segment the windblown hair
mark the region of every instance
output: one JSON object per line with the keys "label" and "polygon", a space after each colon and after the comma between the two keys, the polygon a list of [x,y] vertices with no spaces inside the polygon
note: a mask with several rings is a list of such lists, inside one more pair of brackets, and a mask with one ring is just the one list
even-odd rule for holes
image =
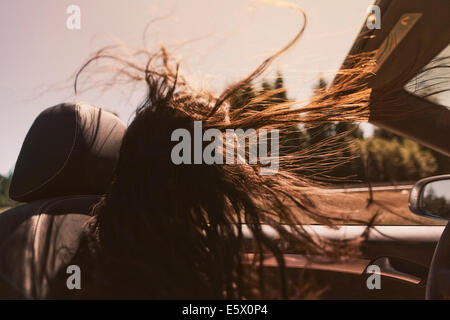
{"label": "windblown hair", "polygon": [[[335,165],[344,159],[334,159],[332,153],[321,154],[320,146],[281,155],[279,172],[273,176],[260,174],[261,164],[174,165],[171,160],[172,141],[171,134],[175,129],[184,128],[193,134],[194,121],[202,120],[204,129],[215,128],[224,132],[228,129],[279,129],[282,135],[288,129],[301,123],[310,127],[332,121],[366,121],[369,115],[368,106],[370,91],[365,81],[370,74],[373,64],[370,55],[356,57],[351,68],[342,71],[338,81],[303,105],[293,101],[269,104],[264,110],[256,112],[254,107],[281,92],[276,90],[259,95],[238,108],[230,111],[229,104],[231,98],[261,74],[273,60],[296,42],[303,32],[303,28],[295,38],[284,48],[269,58],[247,78],[231,86],[217,97],[208,92],[192,88],[180,73],[178,64],[163,48],[153,53],[141,50],[126,58],[114,53],[115,48],[104,48],[88,61],[77,76],[94,61],[102,58],[113,59],[119,79],[146,83],[147,94],[124,138],[115,175],[108,192],[93,210],[93,215],[86,227],[86,234],[76,258],[87,276],[83,290],[84,297],[121,298],[258,298],[277,297],[287,298],[294,293],[289,286],[283,253],[287,248],[313,255],[322,254],[337,257],[345,255],[349,249],[346,244],[321,239],[305,229],[302,223],[304,216],[316,223],[332,226],[338,219],[329,216],[316,206],[311,194],[319,191],[317,184],[310,178],[298,175],[302,159],[314,154],[315,158]],[[278,266],[275,270],[278,281],[268,281],[268,275],[263,268],[265,258],[269,255],[276,259]],[[276,239],[263,231],[263,225],[270,226],[277,234]],[[252,235],[251,240],[246,240],[246,230]],[[228,142],[223,138],[225,150]]]}

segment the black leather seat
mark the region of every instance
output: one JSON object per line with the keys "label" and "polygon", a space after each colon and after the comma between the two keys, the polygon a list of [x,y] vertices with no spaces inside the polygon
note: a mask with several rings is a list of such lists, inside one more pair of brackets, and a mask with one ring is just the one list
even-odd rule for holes
{"label": "black leather seat", "polygon": [[55,277],[70,261],[77,248],[84,222],[89,218],[90,207],[99,201],[108,188],[118,157],[123,136],[127,127],[113,114],[87,104],[67,103],[48,108],[40,114],[33,124],[26,137],[17,161],[10,188],[10,197],[24,204],[0,214],[0,298],[20,298],[45,299],[49,293],[49,284]]}

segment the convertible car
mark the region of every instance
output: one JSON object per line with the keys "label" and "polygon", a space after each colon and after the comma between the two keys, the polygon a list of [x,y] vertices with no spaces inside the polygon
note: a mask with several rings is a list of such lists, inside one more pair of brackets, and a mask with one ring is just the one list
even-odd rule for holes
{"label": "convertible car", "polygon": [[[55,298],[49,296],[49,285],[59,272],[68,265],[79,242],[82,225],[89,217],[89,210],[106,191],[112,175],[126,127],[115,115],[89,104],[66,103],[44,110],[34,122],[25,139],[16,165],[10,189],[10,197],[23,204],[0,214],[0,299],[38,299]],[[369,81],[373,101],[379,101],[388,87],[396,102],[394,107],[387,100],[385,104],[376,103],[371,110],[369,122],[405,137],[412,139],[445,155],[450,157],[450,106],[437,104],[431,96],[443,94],[449,89],[450,26],[449,21],[450,4],[449,0],[380,0],[375,3],[381,10],[381,29],[369,29],[365,21],[360,33],[342,66],[346,68],[350,65],[354,54],[377,51],[377,71]],[[325,259],[311,259],[300,254],[286,254],[286,263],[289,268],[307,270],[329,287],[323,298],[356,299],[450,299],[450,228],[442,225],[428,225],[376,226],[368,230],[366,225],[342,225],[336,230],[318,225],[309,225],[306,229],[330,239],[351,239],[364,235],[361,258],[342,261],[329,261]],[[409,206],[414,213],[443,221],[450,219],[450,175],[427,178],[416,183],[411,192]],[[381,277],[382,289],[367,288],[367,280],[374,265],[378,267],[375,272]],[[270,257],[266,263],[270,267]]]}

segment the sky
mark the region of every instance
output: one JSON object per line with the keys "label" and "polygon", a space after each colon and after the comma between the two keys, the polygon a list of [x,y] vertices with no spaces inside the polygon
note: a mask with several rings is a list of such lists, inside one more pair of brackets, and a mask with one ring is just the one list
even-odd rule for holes
{"label": "sky", "polygon": [[[107,45],[121,43],[134,48],[144,47],[143,32],[147,24],[152,21],[146,34],[146,43],[150,49],[163,44],[181,60],[181,71],[195,83],[219,92],[229,84],[244,77],[269,55],[284,46],[301,28],[303,21],[300,13],[287,8],[277,7],[255,0],[134,0],[2,0],[0,6],[0,42],[3,46],[0,55],[0,174],[6,174],[13,168],[25,136],[33,121],[42,110],[66,101],[82,101],[117,112],[127,124],[143,93],[112,91],[102,93],[98,90],[74,94],[72,85],[74,72],[96,51]],[[278,70],[283,74],[289,97],[297,99],[308,99],[312,92],[312,86],[321,74],[330,82],[349,50],[367,15],[366,10],[373,0],[291,0],[306,12],[308,20],[305,33],[296,45],[272,65],[264,77],[271,79]],[[80,29],[71,30],[67,28],[66,22],[70,15],[66,11],[69,5],[77,5],[81,11]],[[372,129],[369,124],[363,128],[368,135]]]}

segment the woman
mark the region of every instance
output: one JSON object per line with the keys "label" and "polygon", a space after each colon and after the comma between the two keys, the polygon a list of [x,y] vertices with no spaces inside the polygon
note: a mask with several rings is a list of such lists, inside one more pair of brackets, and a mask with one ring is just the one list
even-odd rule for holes
{"label": "woman", "polygon": [[[261,174],[261,163],[227,164],[174,164],[170,155],[177,141],[172,141],[172,133],[177,129],[185,129],[194,136],[194,121],[201,121],[203,132],[214,127],[224,134],[227,129],[279,130],[282,140],[286,130],[301,123],[310,127],[329,121],[363,121],[368,119],[368,101],[370,93],[365,81],[371,70],[371,58],[357,57],[347,73],[341,75],[327,92],[321,92],[305,106],[295,108],[295,102],[276,103],[275,97],[280,91],[267,92],[232,110],[228,107],[230,100],[263,72],[273,60],[293,45],[303,33],[304,27],[286,47],[267,59],[245,79],[231,86],[217,97],[210,93],[193,89],[179,73],[177,64],[164,49],[154,53],[139,50],[130,60],[114,54],[109,47],[97,53],[80,71],[96,59],[107,58],[115,61],[119,76],[135,82],[145,82],[148,91],[144,102],[137,110],[123,141],[118,165],[109,191],[93,210],[93,216],[87,224],[82,244],[72,263],[80,266],[83,273],[83,289],[73,293],[65,288],[65,274],[54,285],[54,296],[67,296],[75,293],[78,298],[240,298],[292,297],[294,290],[290,285],[282,253],[288,247],[302,252],[341,255],[348,247],[315,238],[302,228],[301,218],[306,217],[322,224],[332,225],[334,219],[326,216],[315,205],[310,195],[314,185],[312,181],[297,174],[302,168],[302,158],[307,158],[311,150],[299,150],[289,154],[281,152],[278,173],[271,175]],[[264,254],[273,255],[278,263],[275,274],[263,269]],[[279,235],[278,240],[270,237],[261,230],[263,224],[271,226]],[[246,224],[252,236],[251,242],[245,239],[242,224]],[[262,111],[256,112],[254,106],[272,100]],[[230,140],[223,139],[224,150],[234,150]],[[315,156],[324,160],[331,155],[318,152]],[[143,57],[147,61],[142,65],[135,61]],[[252,149],[249,141],[247,151]]]}

